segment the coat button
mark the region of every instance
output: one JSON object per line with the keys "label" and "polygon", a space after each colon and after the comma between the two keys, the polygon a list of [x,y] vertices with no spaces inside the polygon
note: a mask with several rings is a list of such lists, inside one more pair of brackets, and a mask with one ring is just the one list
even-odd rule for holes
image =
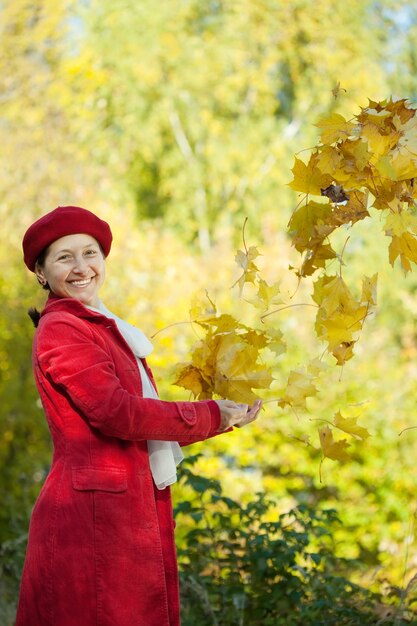
{"label": "coat button", "polygon": [[195,424],[197,420],[196,411],[194,407],[189,405],[178,403],[178,406],[181,416],[188,424],[193,425]]}

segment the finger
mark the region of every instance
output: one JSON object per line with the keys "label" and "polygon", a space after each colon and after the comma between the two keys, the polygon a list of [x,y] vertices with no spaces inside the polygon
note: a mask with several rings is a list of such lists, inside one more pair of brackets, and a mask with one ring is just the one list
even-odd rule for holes
{"label": "finger", "polygon": [[256,400],[251,408],[250,406],[247,414],[253,415],[255,414],[256,416],[259,412],[262,406],[262,401],[260,400]]}
{"label": "finger", "polygon": [[255,421],[258,415],[261,408],[262,403],[257,402],[254,405],[239,422],[239,426],[243,426],[252,422]]}

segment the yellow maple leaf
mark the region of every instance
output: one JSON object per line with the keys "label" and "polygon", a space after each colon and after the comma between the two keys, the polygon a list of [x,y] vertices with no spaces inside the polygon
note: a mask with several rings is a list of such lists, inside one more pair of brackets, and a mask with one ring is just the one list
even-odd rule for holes
{"label": "yellow maple leaf", "polygon": [[357,307],[355,302],[347,285],[341,276],[337,275],[332,275],[328,276],[324,275],[317,279],[314,284],[313,299],[326,314],[326,317],[332,316],[335,311],[347,312]]}
{"label": "yellow maple leaf", "polygon": [[397,128],[401,132],[401,136],[398,142],[398,146],[407,150],[411,155],[417,156],[417,117],[415,116],[410,119],[405,123],[401,123],[399,116],[395,118],[394,122]]}
{"label": "yellow maple leaf", "polygon": [[257,362],[259,355],[258,349],[242,340],[234,334],[220,336],[217,354],[214,391],[222,397],[237,401],[251,404],[259,397],[252,392],[252,388],[261,389],[268,389],[272,381],[270,369]]}
{"label": "yellow maple leaf", "polygon": [[333,423],[335,427],[353,436],[363,440],[368,438],[370,435],[367,429],[358,425],[357,422],[358,417],[354,418],[355,417],[347,418],[343,417],[339,410],[334,417]]}
{"label": "yellow maple leaf", "polygon": [[[330,204],[326,203],[319,203],[315,201],[311,201],[303,205],[294,212],[289,222],[288,226],[293,245],[300,252],[304,252],[307,248],[311,248],[320,243],[334,230],[334,226],[331,224],[332,208]],[[321,225],[325,229],[318,230]]]}
{"label": "yellow maple leaf", "polygon": [[317,376],[321,373],[328,369],[328,365],[322,360],[318,358],[315,358],[308,363],[307,367],[307,371],[313,375],[313,376]]}
{"label": "yellow maple leaf", "polygon": [[323,174],[327,174],[334,175],[334,173],[338,168],[341,163],[343,157],[340,152],[339,148],[333,146],[327,145],[323,145],[320,149],[317,156],[317,166]]}
{"label": "yellow maple leaf", "polygon": [[245,283],[254,283],[257,277],[258,272],[258,268],[255,264],[254,261],[260,254],[256,246],[250,246],[246,251],[238,250],[235,256],[236,262],[243,272],[239,279],[234,283],[233,288],[237,283],[239,286],[239,294],[241,295]]}
{"label": "yellow maple leaf", "polygon": [[386,108],[393,113],[393,122],[396,126],[395,119],[399,118],[401,124],[405,124],[409,119],[415,116],[416,110],[412,108],[408,100],[406,99],[394,100],[396,101],[391,100],[386,104]]}
{"label": "yellow maple leaf", "polygon": [[328,426],[323,426],[319,431],[320,442],[323,454],[323,457],[325,457],[343,462],[350,459],[347,449],[349,446],[347,440],[343,439],[344,440],[335,441],[331,430]]}
{"label": "yellow maple leaf", "polygon": [[[341,276],[321,276],[314,284],[313,300],[318,304],[319,308],[317,313],[315,325],[317,336],[328,343],[328,349],[337,360],[338,365],[341,365],[353,356],[353,347],[357,339],[357,333],[362,329],[363,323],[369,312],[369,301],[360,301],[355,300]],[[369,286],[374,286],[372,281]],[[370,297],[374,297],[371,292]]]}
{"label": "yellow maple leaf", "polygon": [[296,274],[300,277],[304,277],[312,275],[317,269],[325,267],[327,261],[338,257],[330,244],[319,244],[309,250],[304,260],[300,269]]}
{"label": "yellow maple leaf", "polygon": [[406,272],[411,271],[411,262],[417,263],[417,240],[410,232],[406,232],[399,236],[393,235],[389,248],[389,260],[392,266],[397,258],[400,257],[400,261],[403,268]]}
{"label": "yellow maple leaf", "polygon": [[415,233],[417,233],[417,216],[413,215],[407,211],[401,211],[390,212],[387,217],[385,222],[384,229],[386,234],[390,236],[395,235],[399,237],[404,233],[410,230]]}
{"label": "yellow maple leaf", "polygon": [[361,330],[363,323],[368,311],[366,306],[361,306],[349,313],[338,312],[334,312],[331,317],[323,319],[319,319],[316,327],[318,336],[328,342],[328,348],[331,352],[342,343],[350,344],[355,341],[355,333]]}
{"label": "yellow maple leaf", "polygon": [[250,302],[252,305],[265,311],[272,305],[279,304],[283,302],[278,296],[280,292],[280,287],[278,283],[270,285],[264,280],[262,278],[258,278],[257,284],[258,286],[258,291],[255,298],[251,299]]}
{"label": "yellow maple leaf", "polygon": [[322,144],[332,144],[342,139],[342,140],[346,139],[350,136],[355,125],[351,122],[347,121],[342,115],[335,113],[327,117],[322,118],[314,125],[323,130],[322,131],[320,137]]}
{"label": "yellow maple leaf", "polygon": [[267,345],[268,349],[275,353],[276,357],[282,354],[286,351],[286,344],[283,335],[282,331],[276,328],[269,328],[267,332],[268,339],[268,343]]}
{"label": "yellow maple leaf", "polygon": [[360,117],[361,121],[366,120],[371,122],[377,126],[381,126],[386,127],[386,120],[392,117],[392,112],[386,109],[374,108],[369,107],[362,110],[362,113]]}
{"label": "yellow maple leaf", "polygon": [[322,172],[317,165],[317,155],[312,155],[307,165],[301,159],[295,158],[295,162],[292,171],[294,176],[293,181],[289,183],[289,186],[296,191],[303,192],[307,194],[320,195],[322,188],[326,188],[332,181],[332,177],[328,174]]}
{"label": "yellow maple leaf", "polygon": [[399,181],[417,177],[417,157],[406,148],[402,146],[397,146],[399,147],[392,151],[391,156],[390,164],[395,177],[394,179]]}
{"label": "yellow maple leaf", "polygon": [[344,88],[342,88],[339,81],[331,91],[332,94],[335,100],[340,96],[341,92],[347,93],[346,92],[348,91]]}
{"label": "yellow maple leaf", "polygon": [[337,346],[332,349],[332,354],[336,359],[337,365],[341,366],[345,364],[349,360],[353,357],[353,349],[356,342],[354,340],[350,342],[343,342]]}
{"label": "yellow maple leaf", "polygon": [[306,398],[314,396],[319,392],[313,383],[316,377],[304,369],[299,369],[297,370],[292,370],[289,375],[286,388],[284,394],[277,403],[282,408],[288,405],[295,409],[299,408],[306,409]]}
{"label": "yellow maple leaf", "polygon": [[194,297],[189,312],[191,321],[205,328],[209,326],[216,328],[217,332],[228,332],[239,328],[243,329],[244,328],[234,317],[229,314],[222,314],[218,313],[216,306],[206,291],[206,297],[203,299],[198,297]]}
{"label": "yellow maple leaf", "polygon": [[377,284],[378,274],[376,273],[371,277],[364,277],[362,281],[362,292],[361,303],[366,304],[370,306],[377,306]]}
{"label": "yellow maple leaf", "polygon": [[193,321],[202,321],[214,318],[217,314],[217,310],[215,304],[210,298],[206,290],[204,299],[201,295],[196,295],[193,297],[189,311],[190,319]]}
{"label": "yellow maple leaf", "polygon": [[367,141],[370,153],[371,153],[370,163],[374,164],[377,163],[380,157],[388,153],[397,143],[401,135],[399,131],[392,130],[391,133],[386,134],[382,134],[377,126],[371,123],[366,123],[362,129],[362,137]]}
{"label": "yellow maple leaf", "polygon": [[191,365],[180,364],[176,378],[173,384],[189,390],[193,393],[194,397],[202,399],[202,394],[206,385],[200,371],[195,366]]}
{"label": "yellow maple leaf", "polygon": [[332,219],[332,223],[336,226],[349,223],[353,224],[369,216],[369,213],[367,209],[367,203],[368,193],[356,190],[350,193],[349,200],[346,205],[338,205],[333,210]]}
{"label": "yellow maple leaf", "polygon": [[352,171],[356,170],[360,173],[367,166],[372,155],[368,148],[368,143],[361,138],[359,138],[352,140],[347,140],[340,145],[340,150],[345,160],[344,166]]}

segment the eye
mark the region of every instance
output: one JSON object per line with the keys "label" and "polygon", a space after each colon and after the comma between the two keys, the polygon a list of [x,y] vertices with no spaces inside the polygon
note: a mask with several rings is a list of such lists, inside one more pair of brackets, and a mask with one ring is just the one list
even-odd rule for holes
{"label": "eye", "polygon": [[92,256],[96,254],[98,252],[94,249],[88,249],[85,254],[89,256]]}
{"label": "eye", "polygon": [[58,257],[58,261],[64,260],[68,260],[70,257],[70,255],[68,254],[63,254]]}

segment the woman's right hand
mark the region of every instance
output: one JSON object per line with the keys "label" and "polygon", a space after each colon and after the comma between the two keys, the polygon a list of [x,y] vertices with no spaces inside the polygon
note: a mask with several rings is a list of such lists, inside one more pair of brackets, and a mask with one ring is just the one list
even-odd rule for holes
{"label": "woman's right hand", "polygon": [[263,401],[258,400],[251,406],[246,404],[238,403],[228,400],[215,400],[220,408],[221,418],[220,432],[224,431],[231,427],[242,427],[252,422],[257,418]]}

